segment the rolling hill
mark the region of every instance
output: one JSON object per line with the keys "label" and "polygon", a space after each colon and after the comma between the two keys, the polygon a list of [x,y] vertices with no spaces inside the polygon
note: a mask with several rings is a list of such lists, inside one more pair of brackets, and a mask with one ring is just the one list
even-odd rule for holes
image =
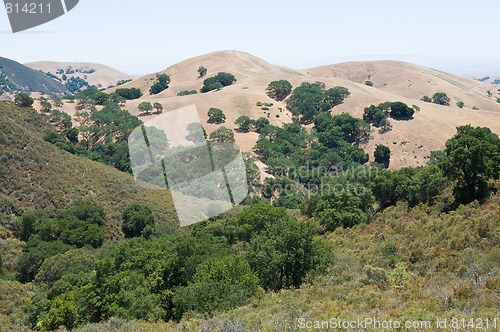
{"label": "rolling hill", "polygon": [[5,93],[12,93],[18,91],[22,91],[35,92],[52,95],[64,95],[69,94],[68,89],[60,82],[49,77],[42,73],[10,59],[0,57],[0,96]]}
{"label": "rolling hill", "polygon": [[[390,146],[392,152],[391,168],[396,169],[407,166],[418,166],[424,164],[431,151],[443,149],[445,141],[454,135],[456,127],[465,124],[490,127],[495,133],[500,133],[500,105],[495,101],[500,95],[498,91],[491,89],[492,85],[445,73],[437,70],[402,62],[388,61],[346,63],[303,70],[296,70],[271,64],[247,53],[235,51],[222,51],[199,56],[174,65],[161,72],[169,74],[172,80],[169,88],[157,95],[149,95],[148,91],[154,81],[156,73],[132,81],[122,86],[126,88],[140,88],[144,94],[142,98],[128,102],[126,107],[132,114],[138,114],[137,105],[143,101],[160,102],[166,111],[177,109],[189,105],[196,104],[202,122],[207,121],[207,112],[210,107],[216,107],[223,110],[227,118],[225,126],[234,128],[234,122],[241,114],[256,118],[268,115],[257,106],[257,102],[274,103],[273,107],[268,111],[271,124],[278,125],[292,121],[289,111],[279,111],[285,108],[285,103],[272,100],[266,93],[267,86],[271,81],[283,79],[289,80],[295,88],[303,82],[324,82],[327,87],[342,86],[348,88],[351,94],[344,103],[331,110],[335,114],[346,112],[361,118],[365,107],[387,101],[401,101],[410,105],[416,105],[422,110],[416,113],[412,121],[392,121],[393,130],[383,135],[374,130],[371,140],[363,147],[372,157],[376,144],[384,144]],[[237,82],[221,91],[177,97],[178,92],[185,90],[200,90],[204,79],[198,77],[197,71],[200,65],[208,69],[207,78],[221,71],[229,72],[236,76]],[[256,133],[235,133],[237,144],[245,151],[250,152],[258,138]],[[420,98],[425,95],[431,96],[436,92],[445,92],[451,99],[451,105],[447,107],[421,101]],[[209,133],[220,126],[204,123]],[[455,103],[460,100],[466,104],[464,108],[458,108]],[[370,78],[375,85],[371,87],[363,83]],[[473,106],[480,110],[472,110]],[[488,89],[493,93],[488,95]]]}
{"label": "rolling hill", "polygon": [[31,68],[56,75],[57,77],[62,78],[63,72],[68,78],[75,77],[80,77],[86,80],[90,85],[94,85],[100,88],[105,88],[114,85],[119,81],[122,81],[132,79],[131,76],[113,68],[100,64],[95,63],[73,62],[64,62],[42,61],[37,62],[25,63],[25,65]]}

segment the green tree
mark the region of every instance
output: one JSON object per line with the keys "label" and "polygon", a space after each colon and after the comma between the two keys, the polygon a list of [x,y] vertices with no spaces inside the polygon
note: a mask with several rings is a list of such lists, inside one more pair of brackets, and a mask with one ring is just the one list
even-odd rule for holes
{"label": "green tree", "polygon": [[385,168],[388,168],[390,163],[390,158],[391,152],[389,147],[382,145],[377,145],[374,154],[375,162],[378,163],[383,164]]}
{"label": "green tree", "polygon": [[163,107],[161,103],[157,102],[156,101],[153,105],[153,108],[156,110],[155,113],[159,114],[163,112]]}
{"label": "green tree", "polygon": [[456,103],[457,107],[462,108],[464,108],[465,105],[463,101],[459,101]]}
{"label": "green tree", "polygon": [[224,87],[231,85],[237,81],[234,75],[224,72],[219,72],[218,74],[213,77],[208,78],[204,80],[203,85],[201,89],[201,93],[204,93],[215,90],[219,90],[223,88]]}
{"label": "green tree", "polygon": [[33,105],[34,101],[27,93],[21,92],[16,95],[14,101],[15,105],[19,107],[30,107]]}
{"label": "green tree", "polygon": [[225,311],[246,304],[251,297],[256,293],[259,283],[259,279],[251,269],[249,264],[243,257],[235,255],[221,258],[211,258],[198,265],[193,280],[188,285],[177,290],[173,300],[174,304],[180,312],[193,311],[203,314],[207,314],[211,315],[218,311]]}
{"label": "green tree", "polygon": [[498,179],[500,172],[500,138],[488,128],[474,127],[469,125],[457,127],[457,134],[452,138],[446,142],[445,156],[442,161],[441,166],[445,176],[451,180],[456,182],[454,193],[457,202],[462,203],[468,203],[476,199],[481,201],[487,197],[490,191],[490,187],[488,183],[489,179]]}
{"label": "green tree", "polygon": [[54,255],[65,252],[73,248],[72,247],[59,241],[49,242],[42,241],[36,237],[32,237],[26,244],[23,250],[23,253],[18,260],[16,268],[19,273],[18,279],[22,282],[29,282],[33,280],[38,272],[40,267],[44,261],[46,259]]}
{"label": "green tree", "polygon": [[285,219],[273,220],[268,224],[264,231],[252,238],[248,246],[246,253],[246,257],[254,271],[258,274],[262,285],[265,289],[277,291],[283,288],[294,287],[300,287],[308,272],[314,268],[316,256],[313,243],[313,236],[314,232],[311,224],[297,221],[292,218],[283,218]]}
{"label": "green tree", "polygon": [[109,95],[101,91],[99,91],[93,95],[92,99],[95,100],[96,105],[104,105],[109,99]]}
{"label": "green tree", "polygon": [[426,102],[430,102],[428,103],[432,102],[432,99],[428,96],[423,96],[420,100]]}
{"label": "green tree", "polygon": [[222,110],[221,110],[217,108],[210,108],[207,114],[208,115],[208,119],[207,121],[208,123],[217,124],[225,123],[226,117]]}
{"label": "green tree", "polygon": [[37,210],[35,211],[29,211],[24,213],[16,220],[15,225],[17,235],[20,240],[25,242],[28,241],[31,235],[37,234],[43,224],[48,224],[49,220],[48,216],[46,212],[42,210]]}
{"label": "green tree", "polygon": [[142,112],[143,112],[144,115],[149,115],[152,109],[153,109],[153,105],[149,102],[141,102],[138,106],[138,110]]}
{"label": "green tree", "polygon": [[364,109],[364,113],[363,118],[367,123],[371,123],[378,127],[380,127],[380,125],[381,121],[387,118],[387,112],[379,106],[371,105],[371,106]]}
{"label": "green tree", "polygon": [[127,100],[132,100],[140,98],[142,95],[142,93],[140,89],[136,88],[120,88],[116,90],[115,93],[124,98]]}
{"label": "green tree", "polygon": [[381,133],[385,133],[391,131],[392,129],[392,125],[389,120],[385,117],[379,122],[378,127],[380,128],[379,132]]}
{"label": "green tree", "polygon": [[236,119],[235,124],[239,126],[238,130],[239,129],[242,132],[248,132],[251,128],[253,121],[247,116],[241,116]]}
{"label": "green tree", "polygon": [[281,80],[277,81],[274,81],[270,82],[266,90],[267,90],[267,94],[272,98],[278,101],[281,101],[285,99],[292,91],[292,86],[290,82],[286,80]]}
{"label": "green tree", "polygon": [[294,116],[299,117],[302,123],[310,123],[316,115],[327,111],[343,102],[343,100],[351,94],[348,89],[339,86],[326,90],[324,83],[318,82],[314,83],[304,82],[299,87],[295,88],[291,96],[287,100],[286,104],[288,109],[291,111]]}
{"label": "green tree", "polygon": [[138,204],[133,204],[126,208],[122,216],[123,222],[122,229],[124,233],[126,238],[135,237],[151,233],[154,226],[154,218],[151,210],[146,206]]}
{"label": "green tree", "polygon": [[271,123],[269,121],[268,119],[263,117],[259,117],[254,123],[255,131],[259,133],[267,126]]}
{"label": "green tree", "polygon": [[408,119],[412,118],[413,114],[415,113],[414,109],[410,107],[404,103],[400,102],[393,102],[391,105],[391,110],[390,114],[392,118],[397,119]]}
{"label": "green tree", "polygon": [[207,68],[203,67],[204,66],[200,66],[198,69],[198,72],[199,78],[204,77],[207,73]]}
{"label": "green tree", "polygon": [[221,127],[210,134],[210,140],[217,142],[230,143],[234,143],[235,141],[234,132],[230,129],[225,127]]}
{"label": "green tree", "polygon": [[156,76],[157,79],[155,83],[151,86],[150,91],[149,89],[150,94],[157,94],[169,88],[168,84],[171,82],[170,76],[164,73],[158,73]]}
{"label": "green tree", "polygon": [[65,275],[72,274],[76,275],[90,272],[94,269],[95,257],[91,252],[84,249],[73,249],[63,253],[52,256],[46,259],[42,264],[35,278],[35,282],[39,284],[52,284],[63,278]]}
{"label": "green tree", "polygon": [[445,93],[441,92],[437,92],[433,95],[432,100],[432,102],[439,105],[448,106],[450,105],[450,99]]}
{"label": "green tree", "polygon": [[320,195],[314,196],[305,203],[302,210],[307,215],[315,217],[328,231],[332,231],[339,227],[351,227],[360,223],[365,223],[371,220],[372,216],[372,206],[374,202],[374,198],[370,189],[354,181],[349,181],[345,178],[333,178],[324,184],[324,192]]}

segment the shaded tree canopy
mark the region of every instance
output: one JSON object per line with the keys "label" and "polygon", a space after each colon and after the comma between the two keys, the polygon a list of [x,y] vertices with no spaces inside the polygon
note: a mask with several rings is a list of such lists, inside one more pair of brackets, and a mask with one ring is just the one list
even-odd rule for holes
{"label": "shaded tree canopy", "polygon": [[446,143],[445,155],[441,162],[441,167],[445,176],[456,183],[454,194],[458,202],[463,203],[468,203],[476,199],[481,201],[486,198],[491,189],[488,183],[489,179],[498,179],[500,172],[500,138],[488,128],[474,127],[468,125],[457,128],[457,134]]}
{"label": "shaded tree canopy", "polygon": [[285,99],[292,91],[292,86],[290,82],[286,80],[280,80],[278,81],[274,81],[270,82],[267,88],[267,94],[272,98],[278,101],[281,101]]}

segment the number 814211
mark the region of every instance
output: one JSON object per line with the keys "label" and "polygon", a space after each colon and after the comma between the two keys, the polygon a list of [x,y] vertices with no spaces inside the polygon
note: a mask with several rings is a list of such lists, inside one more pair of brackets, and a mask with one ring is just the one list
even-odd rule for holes
{"label": "number 814211", "polygon": [[26,3],[22,4],[16,3],[6,3],[5,6],[8,14],[14,13],[15,14],[51,14],[51,4],[49,3],[43,4],[45,3]]}

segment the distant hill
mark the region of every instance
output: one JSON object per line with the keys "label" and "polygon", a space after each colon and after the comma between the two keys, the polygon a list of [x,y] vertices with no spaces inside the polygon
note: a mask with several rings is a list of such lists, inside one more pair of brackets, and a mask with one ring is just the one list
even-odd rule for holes
{"label": "distant hill", "polygon": [[27,63],[25,65],[31,68],[55,75],[58,78],[62,80],[64,74],[67,79],[74,77],[79,77],[87,81],[89,85],[94,85],[100,88],[106,88],[110,86],[116,85],[118,81],[124,81],[132,79],[132,76],[110,67],[100,64],[95,63],[63,62],[42,61]]}
{"label": "distant hill", "polygon": [[495,86],[496,89],[500,88],[500,76],[484,76],[482,77],[476,79],[476,80],[481,82],[490,83]]}
{"label": "distant hill", "polygon": [[62,95],[69,94],[68,89],[60,82],[47,76],[44,74],[10,59],[0,57],[0,94],[1,96],[4,92],[9,93],[20,91],[37,92],[52,95]]}
{"label": "distant hill", "polygon": [[455,106],[458,101],[463,101],[467,108],[477,107],[482,110],[498,111],[495,95],[499,97],[498,93],[490,96],[487,91],[493,92],[495,86],[455,75],[438,70],[408,63],[395,61],[369,61],[365,62],[349,62],[308,69],[307,72],[323,78],[344,78],[360,84],[369,81],[373,83],[373,87],[385,91],[404,97],[418,100],[425,95],[430,97],[436,92],[445,92],[451,99],[451,105]]}
{"label": "distant hill", "polygon": [[[335,114],[347,112],[357,117],[362,117],[364,108],[387,101],[402,101],[410,106],[415,105],[422,110],[416,113],[412,121],[392,121],[393,130],[382,135],[375,130],[370,141],[363,147],[372,158],[377,143],[391,146],[391,168],[396,169],[408,166],[420,166],[425,164],[431,151],[443,149],[445,142],[455,134],[455,127],[466,124],[490,127],[493,131],[500,134],[500,104],[495,101],[500,95],[494,85],[446,73],[441,71],[408,63],[394,61],[352,62],[301,70],[297,70],[271,64],[248,53],[235,51],[222,51],[207,54],[185,60],[162,71],[170,76],[172,80],[168,89],[156,95],[150,95],[148,91],[155,79],[156,73],[144,76],[121,86],[127,88],[135,87],[142,90],[143,95],[140,99],[128,101],[125,108],[135,115],[139,114],[137,107],[142,101],[159,102],[168,111],[195,104],[206,129],[210,133],[221,125],[206,124],[208,108],[215,107],[222,109],[227,117],[224,127],[235,128],[234,121],[243,114],[255,119],[266,115],[274,126],[293,121],[290,112],[286,110],[285,102],[277,102],[266,95],[266,87],[271,81],[283,79],[289,80],[294,88],[305,82],[323,81],[327,87],[342,86],[348,88],[352,95],[331,111]],[[176,95],[183,90],[200,90],[205,79],[221,71],[228,72],[237,77],[237,82],[221,91],[183,96]],[[258,138],[256,133],[243,133],[235,132],[236,142],[246,152],[251,152]],[[431,96],[437,92],[445,92],[451,99],[450,106],[445,107],[419,100],[425,95]],[[257,102],[275,104],[267,113],[257,106]],[[197,69],[201,66],[207,67],[209,73],[203,78],[198,77]],[[461,109],[455,104],[462,100],[466,106]],[[372,80],[373,86],[364,85],[366,80]],[[488,95],[490,89],[493,95]],[[114,88],[106,91],[112,92]]]}

